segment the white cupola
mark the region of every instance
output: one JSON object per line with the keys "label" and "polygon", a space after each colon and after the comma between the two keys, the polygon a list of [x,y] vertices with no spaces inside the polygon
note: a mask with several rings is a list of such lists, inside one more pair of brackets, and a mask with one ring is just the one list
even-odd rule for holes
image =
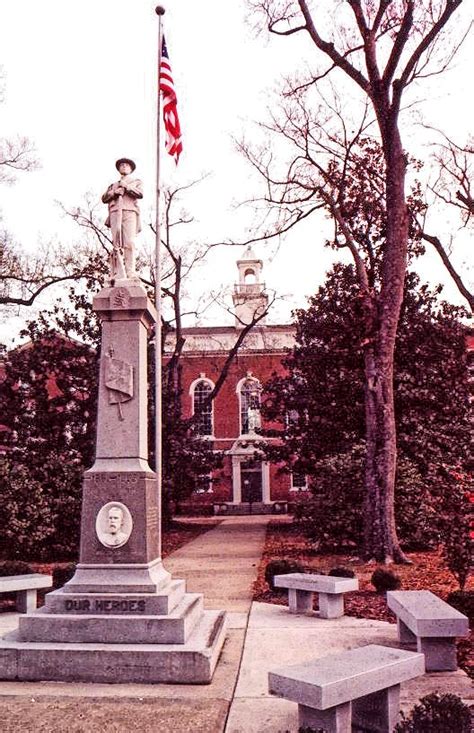
{"label": "white cupola", "polygon": [[[265,283],[261,282],[261,277],[263,265],[263,261],[257,258],[250,245],[248,245],[243,254],[241,259],[237,260],[237,265],[239,276],[239,281],[234,287],[233,300],[235,311],[235,324],[236,328],[242,327],[252,322],[252,320],[266,310],[268,306],[268,296],[265,291]],[[264,325],[265,317],[259,323],[259,325]]]}

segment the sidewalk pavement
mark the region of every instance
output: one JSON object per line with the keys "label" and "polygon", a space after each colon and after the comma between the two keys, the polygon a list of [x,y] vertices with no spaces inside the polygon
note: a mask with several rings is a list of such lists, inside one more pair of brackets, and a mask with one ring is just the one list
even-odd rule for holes
{"label": "sidewalk pavement", "polygon": [[[185,577],[188,591],[204,593],[205,607],[225,609],[228,613],[227,639],[211,685],[150,685],[0,682],[0,718],[4,732],[84,733],[99,730],[103,733],[126,733],[137,730],[143,733],[238,733],[297,733],[297,705],[268,695],[268,670],[369,643],[396,646],[396,626],[385,622],[348,617],[332,620],[289,614],[285,607],[252,602],[252,584],[256,576],[263,547],[268,516],[243,516],[209,521],[211,529],[168,557],[164,564],[175,578]],[[432,673],[402,686],[402,707],[408,709],[423,695],[435,690],[458,693],[469,704],[474,704],[474,693],[471,682],[463,671],[442,673]],[[0,619],[0,634],[17,626],[17,614],[1,614]]]}

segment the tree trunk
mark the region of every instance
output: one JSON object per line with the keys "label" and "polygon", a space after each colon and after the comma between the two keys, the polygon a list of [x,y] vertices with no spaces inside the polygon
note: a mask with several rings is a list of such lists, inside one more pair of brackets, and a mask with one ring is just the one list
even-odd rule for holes
{"label": "tree trunk", "polygon": [[370,352],[365,359],[366,384],[365,389],[366,443],[365,480],[366,488],[364,514],[364,554],[367,559],[373,559],[383,563],[408,561],[400,548],[395,525],[394,500],[396,462],[396,433],[393,400],[393,379],[384,367],[385,357]]}
{"label": "tree trunk", "polygon": [[393,362],[396,333],[402,301],[407,261],[408,217],[404,189],[406,162],[398,132],[395,126],[390,137],[390,146],[385,146],[387,178],[386,184],[387,206],[387,234],[381,274],[382,282],[377,307],[375,332],[370,348],[366,350],[365,361],[366,382],[365,391],[366,432],[367,448],[365,475],[367,489],[364,516],[365,555],[380,562],[408,562],[400,548],[395,526],[394,499],[397,450],[393,386]]}

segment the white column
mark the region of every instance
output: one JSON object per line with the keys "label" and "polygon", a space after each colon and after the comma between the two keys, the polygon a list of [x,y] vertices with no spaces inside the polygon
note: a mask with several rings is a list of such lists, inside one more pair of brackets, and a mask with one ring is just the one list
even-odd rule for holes
{"label": "white column", "polygon": [[270,497],[270,466],[269,462],[262,462],[262,499],[264,504],[269,504],[271,500]]}
{"label": "white column", "polygon": [[235,454],[232,458],[232,479],[233,503],[240,504],[242,500],[241,495],[241,483],[240,460]]}

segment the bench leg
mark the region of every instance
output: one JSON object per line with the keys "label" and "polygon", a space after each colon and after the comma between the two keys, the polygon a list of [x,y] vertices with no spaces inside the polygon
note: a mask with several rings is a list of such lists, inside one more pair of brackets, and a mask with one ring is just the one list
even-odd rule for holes
{"label": "bench leg", "polygon": [[453,671],[457,670],[457,660],[455,638],[451,637],[438,638],[432,637],[419,637],[417,640],[417,651],[425,654],[425,667],[427,672],[434,671]]}
{"label": "bench leg", "polygon": [[302,705],[298,705],[299,727],[317,729],[322,728],[329,733],[351,733],[351,703],[347,702],[326,710],[318,710]]}
{"label": "bench leg", "polygon": [[338,618],[344,616],[344,603],[343,594],[335,594],[319,593],[319,617],[328,619],[333,618]]}
{"label": "bench leg", "polygon": [[390,733],[393,729],[397,722],[399,714],[400,685],[396,685],[386,689],[364,696],[352,701],[352,723],[366,730],[375,731],[378,733]]}
{"label": "bench leg", "polygon": [[27,613],[36,610],[37,606],[37,593],[36,589],[29,589],[27,590],[17,591],[16,596],[16,608],[19,613]]}
{"label": "bench leg", "polygon": [[417,642],[417,638],[416,636],[401,619],[397,617],[397,621],[398,637],[400,643],[405,644],[413,644]]}
{"label": "bench leg", "polygon": [[311,613],[313,610],[313,593],[309,591],[305,591],[294,589],[289,589],[288,595],[289,607],[290,613]]}

